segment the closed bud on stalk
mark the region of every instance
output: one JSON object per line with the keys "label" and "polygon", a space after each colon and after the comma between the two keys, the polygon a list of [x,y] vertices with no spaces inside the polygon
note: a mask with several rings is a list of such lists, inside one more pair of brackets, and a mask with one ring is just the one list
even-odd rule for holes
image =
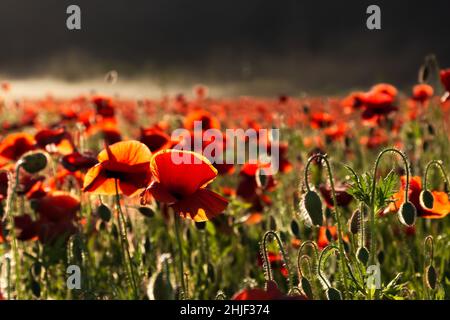
{"label": "closed bud on stalk", "polygon": [[399,209],[398,214],[399,219],[401,223],[407,226],[413,226],[415,223],[416,218],[417,214],[417,211],[415,207],[411,202],[407,201],[402,204]]}
{"label": "closed bud on stalk", "polygon": [[354,211],[350,219],[349,218],[348,227],[349,231],[353,234],[357,234],[359,229],[359,224],[360,216],[361,214],[359,209],[358,209]]}
{"label": "closed bud on stalk", "polygon": [[18,165],[19,165],[26,171],[31,174],[37,173],[38,172],[44,169],[47,165],[47,158],[43,153],[37,152],[39,153],[30,153],[24,156],[19,160]]}
{"label": "closed bud on stalk", "polygon": [[432,193],[428,190],[423,190],[420,194],[420,205],[425,208],[428,209],[432,209],[434,204],[434,198]]}
{"label": "closed bud on stalk", "polygon": [[106,205],[102,203],[97,209],[97,214],[101,219],[101,220],[105,222],[109,222],[111,218],[111,213],[110,209]]}
{"label": "closed bud on stalk", "polygon": [[308,279],[304,277],[302,277],[300,281],[300,285],[303,292],[309,299],[313,299],[313,294],[311,285]]}
{"label": "closed bud on stalk", "polygon": [[301,204],[302,212],[303,217],[311,223],[311,225],[317,226],[321,226],[323,223],[323,216],[322,203],[320,198],[318,194],[314,191],[308,191],[303,197]]}
{"label": "closed bud on stalk", "polygon": [[343,300],[341,292],[335,288],[331,287],[329,288],[328,288],[326,292],[326,296],[328,300]]}
{"label": "closed bud on stalk", "polygon": [[369,259],[369,251],[363,246],[358,249],[356,254],[359,261],[365,265],[366,265]]}
{"label": "closed bud on stalk", "polygon": [[427,287],[433,290],[436,288],[437,280],[437,273],[433,265],[429,265],[426,269],[425,272],[425,277]]}

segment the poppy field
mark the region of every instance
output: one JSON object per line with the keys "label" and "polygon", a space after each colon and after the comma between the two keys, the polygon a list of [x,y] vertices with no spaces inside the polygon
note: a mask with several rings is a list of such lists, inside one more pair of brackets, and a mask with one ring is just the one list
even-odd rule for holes
{"label": "poppy field", "polygon": [[[262,300],[268,299],[329,300],[447,300],[450,296],[450,184],[450,69],[433,69],[434,64],[427,63],[421,68],[418,82],[406,91],[386,82],[335,96],[216,97],[203,85],[195,86],[191,92],[138,99],[117,95],[87,93],[71,97],[45,96],[34,98],[13,99],[14,81],[1,83],[0,95],[0,300],[122,299],[155,300],[207,299]],[[253,136],[228,137],[226,130],[252,130]],[[238,145],[244,147],[243,162],[233,155],[220,162],[219,156],[233,154]],[[251,153],[252,144],[264,150],[265,158]]]}

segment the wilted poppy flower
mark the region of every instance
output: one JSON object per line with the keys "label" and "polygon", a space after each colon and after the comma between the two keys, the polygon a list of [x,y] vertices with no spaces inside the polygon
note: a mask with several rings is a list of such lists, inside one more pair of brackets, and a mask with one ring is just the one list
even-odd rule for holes
{"label": "wilted poppy flower", "polygon": [[290,296],[285,294],[280,291],[277,285],[274,281],[267,281],[266,286],[266,290],[258,288],[249,289],[245,289],[235,294],[232,298],[232,300],[307,300],[306,296],[300,295],[294,295]]}
{"label": "wilted poppy flower", "polygon": [[170,137],[164,132],[158,129],[154,128],[149,128],[147,129],[141,128],[140,142],[144,143],[148,147],[152,153],[155,153],[162,150],[170,148],[172,144]]}
{"label": "wilted poppy flower", "polygon": [[75,172],[75,171],[88,169],[92,167],[98,163],[97,159],[91,154],[90,153],[86,153],[82,154],[76,151],[76,152],[71,153],[61,158],[61,163],[67,171]]}
{"label": "wilted poppy flower", "polygon": [[[417,216],[424,218],[435,219],[443,218],[450,213],[450,203],[448,195],[446,192],[436,191],[432,191],[434,199],[434,204],[432,210],[428,209],[421,206],[420,201],[420,194],[422,190],[422,186],[421,177],[417,176],[410,177],[409,192],[409,201],[415,205],[417,212]],[[387,210],[389,212],[397,212],[404,200],[406,184],[406,177],[402,175],[401,180],[401,187],[399,191],[392,197],[396,202],[391,203]]]}
{"label": "wilted poppy flower", "polygon": [[99,194],[107,194],[111,195],[116,194],[116,180],[119,193],[129,196],[133,195],[141,189],[146,187],[149,183],[151,178],[150,164],[151,152],[145,145],[137,141],[124,141],[106,147],[97,157],[99,163],[88,170],[85,177],[83,187],[83,191]]}
{"label": "wilted poppy flower", "polygon": [[[337,203],[339,207],[344,207],[348,206],[353,199],[351,195],[347,193],[347,187],[342,185],[335,185],[335,190]],[[332,195],[332,191],[330,185],[321,184],[319,187],[320,192],[326,204],[329,208],[333,208],[334,207],[334,203]]]}
{"label": "wilted poppy flower", "polygon": [[[190,218],[197,222],[208,221],[223,212],[227,206],[228,202],[225,198],[207,189],[206,186],[212,182],[217,176],[217,171],[205,157],[193,152],[168,149],[159,152],[154,155],[151,161],[151,169],[153,174],[154,180],[146,190],[142,196],[144,200],[149,193],[158,201],[170,204],[176,213],[186,218]],[[177,163],[181,159],[185,160],[181,163]]]}
{"label": "wilted poppy flower", "polygon": [[183,124],[184,124],[184,128],[190,130],[194,130],[196,123],[197,122],[201,122],[202,128],[202,130],[215,129],[220,129],[220,121],[209,112],[202,110],[197,110],[189,113],[185,118]]}
{"label": "wilted poppy flower", "polygon": [[35,149],[35,143],[34,138],[30,134],[24,133],[14,133],[9,135],[1,141],[0,146],[0,156],[12,160],[18,160],[21,156],[27,152]]}

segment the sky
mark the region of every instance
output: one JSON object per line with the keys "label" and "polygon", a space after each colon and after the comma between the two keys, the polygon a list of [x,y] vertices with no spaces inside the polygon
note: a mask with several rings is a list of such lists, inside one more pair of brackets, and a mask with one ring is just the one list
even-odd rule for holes
{"label": "sky", "polygon": [[[377,81],[389,82],[406,88],[416,82],[418,69],[427,53],[435,53],[442,67],[450,67],[450,0],[409,1],[405,0],[382,1],[348,0],[344,1],[262,0],[117,0],[113,1],[103,0],[0,0],[0,76],[18,79],[49,76],[71,81],[91,79],[113,69],[125,78],[147,78],[163,85],[167,83],[196,83],[234,85],[248,88],[249,92],[266,90],[291,94],[303,91],[330,92],[370,86]],[[81,9],[81,31],[71,31],[66,28],[66,7],[76,3]],[[371,3],[381,7],[381,30],[367,30],[366,25],[366,9]]]}

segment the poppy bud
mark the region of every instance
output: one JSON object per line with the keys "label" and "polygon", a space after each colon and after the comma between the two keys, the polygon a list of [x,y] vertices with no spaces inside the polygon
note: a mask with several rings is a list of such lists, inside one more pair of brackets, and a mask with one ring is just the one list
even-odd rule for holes
{"label": "poppy bud", "polygon": [[147,289],[147,294],[150,300],[173,300],[175,297],[175,292],[169,278],[168,279],[167,275],[165,271],[161,270],[152,275],[149,281]]}
{"label": "poppy bud", "polygon": [[328,300],[342,300],[342,295],[340,291],[334,288],[330,287],[331,288],[328,288],[326,292],[326,296]]}
{"label": "poppy bud", "polygon": [[300,281],[300,285],[303,292],[309,299],[313,299],[313,294],[312,290],[311,285],[308,279],[304,277],[302,277]]}
{"label": "poppy bud", "polygon": [[380,250],[378,253],[378,260],[380,264],[383,264],[385,256],[384,251]]}
{"label": "poppy bud", "polygon": [[153,210],[151,208],[143,206],[142,206],[138,208],[138,211],[144,216],[148,218],[152,218],[155,214]]}
{"label": "poppy bud", "polygon": [[104,204],[101,204],[97,209],[97,215],[105,222],[109,222],[111,218],[111,212],[109,208]]}
{"label": "poppy bud", "polygon": [[420,194],[420,205],[425,208],[428,209],[432,209],[434,204],[434,198],[432,194],[429,190],[423,190]]}
{"label": "poppy bud", "polygon": [[18,163],[24,170],[31,174],[36,173],[44,169],[47,165],[47,157],[42,153],[30,153],[30,154],[23,156],[21,160]]}
{"label": "poppy bud", "polygon": [[360,215],[360,210],[358,209],[354,211],[348,223],[348,227],[349,231],[353,234],[358,234]]}
{"label": "poppy bud", "polygon": [[201,221],[203,222],[195,222],[195,227],[196,225],[197,230],[204,230],[206,227],[206,221]]}
{"label": "poppy bud", "polygon": [[369,251],[363,246],[358,249],[356,254],[359,261],[365,265],[366,265],[369,259]]}
{"label": "poppy bud", "polygon": [[323,218],[322,203],[320,198],[318,194],[314,191],[308,191],[304,196],[301,204],[302,212],[307,220],[313,225],[317,226],[321,226],[323,223]]}
{"label": "poppy bud", "polygon": [[296,237],[299,238],[300,238],[300,232],[298,223],[294,220],[292,220],[290,225],[292,234]]}
{"label": "poppy bud", "polygon": [[437,280],[437,274],[435,269],[433,265],[429,265],[426,269],[425,272],[426,280],[426,284],[429,288],[434,290],[436,288]]}
{"label": "poppy bud", "polygon": [[415,222],[417,214],[417,211],[415,207],[411,202],[407,201],[402,204],[399,209],[398,214],[399,219],[401,223],[407,226],[413,226]]}

